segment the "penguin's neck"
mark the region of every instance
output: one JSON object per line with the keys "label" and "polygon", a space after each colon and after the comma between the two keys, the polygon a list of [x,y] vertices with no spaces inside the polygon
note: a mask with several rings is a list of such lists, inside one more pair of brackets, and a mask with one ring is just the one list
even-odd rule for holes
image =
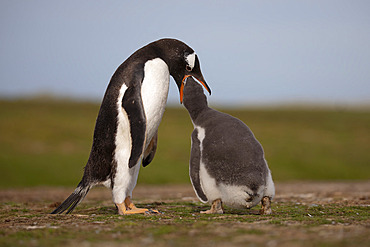
{"label": "penguin's neck", "polygon": [[204,95],[201,95],[204,97],[193,97],[189,100],[184,105],[188,111],[193,123],[195,123],[201,114],[209,109],[207,102],[207,101]]}
{"label": "penguin's neck", "polygon": [[208,105],[206,108],[201,108],[200,110],[200,108],[189,110],[188,111],[193,123],[196,123],[199,116],[204,112],[209,109]]}

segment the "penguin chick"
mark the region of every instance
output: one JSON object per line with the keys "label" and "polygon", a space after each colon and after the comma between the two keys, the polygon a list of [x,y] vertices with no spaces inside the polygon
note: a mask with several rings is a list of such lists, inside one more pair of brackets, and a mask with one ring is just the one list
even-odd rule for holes
{"label": "penguin chick", "polygon": [[190,177],[195,192],[198,198],[204,203],[211,203],[211,209],[200,213],[224,213],[223,204],[233,208],[251,208],[261,202],[262,204],[261,214],[272,214],[270,203],[274,196],[275,192],[274,184],[266,161],[264,157],[264,152],[262,146],[256,139],[251,130],[240,120],[227,114],[220,112],[208,107],[207,100],[202,88],[191,76],[185,81],[183,101],[185,107],[188,111],[194,127],[191,137]]}

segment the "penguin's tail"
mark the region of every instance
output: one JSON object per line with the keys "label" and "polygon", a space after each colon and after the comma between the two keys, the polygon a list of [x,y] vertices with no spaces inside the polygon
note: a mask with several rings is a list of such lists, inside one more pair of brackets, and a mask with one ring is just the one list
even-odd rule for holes
{"label": "penguin's tail", "polygon": [[264,188],[265,187],[261,186],[256,190],[251,190],[245,191],[247,195],[246,199],[245,197],[246,206],[247,208],[251,208],[258,204],[261,201],[264,194],[263,192]]}
{"label": "penguin's tail", "polygon": [[92,186],[91,184],[85,184],[81,181],[78,185],[77,187],[71,195],[54,210],[51,214],[60,214],[67,210],[66,214],[68,214],[73,211],[76,206],[83,200],[89,191]]}

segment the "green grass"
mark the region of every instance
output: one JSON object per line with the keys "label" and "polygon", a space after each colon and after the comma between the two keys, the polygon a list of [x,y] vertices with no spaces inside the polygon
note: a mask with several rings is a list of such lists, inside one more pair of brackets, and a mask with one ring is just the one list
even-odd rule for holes
{"label": "green grass", "polygon": [[[370,178],[370,157],[368,149],[370,145],[370,110],[282,109],[260,109],[223,110],[245,122],[252,130],[264,147],[266,156],[275,181],[296,180],[349,180]],[[30,100],[8,101],[2,100],[0,106],[0,187],[49,185],[58,186],[74,186],[79,182],[90,151],[94,126],[100,104],[64,101],[42,100]],[[190,136],[193,128],[189,116],[184,108],[167,108],[160,127],[157,153],[152,163],[147,167],[140,170],[139,183],[159,184],[164,183],[189,183],[188,164],[190,153]]]}
{"label": "green grass", "polygon": [[[198,212],[209,207],[199,203],[172,202],[170,203],[137,205],[145,207],[155,207],[164,213],[159,215],[132,215],[122,216],[114,214],[115,210],[113,207],[103,207],[103,210],[96,214],[91,214],[90,205],[85,204],[78,207],[73,215],[46,215],[44,205],[26,204],[20,203],[12,206],[23,208],[30,207],[29,212],[8,212],[9,204],[0,204],[0,218],[5,227],[0,232],[0,246],[64,246],[69,245],[76,246],[80,244],[98,246],[112,246],[130,244],[130,246],[152,245],[157,246],[203,246],[214,245],[243,246],[249,244],[265,246],[272,241],[291,243],[300,242],[299,246],[367,246],[368,232],[364,230],[370,215],[367,207],[363,206],[323,205],[305,205],[293,203],[283,203],[273,204],[274,215],[259,215],[254,212],[257,210],[228,210],[224,215],[206,215]],[[41,208],[40,213],[34,213],[32,207]],[[321,234],[330,234],[325,239]]]}

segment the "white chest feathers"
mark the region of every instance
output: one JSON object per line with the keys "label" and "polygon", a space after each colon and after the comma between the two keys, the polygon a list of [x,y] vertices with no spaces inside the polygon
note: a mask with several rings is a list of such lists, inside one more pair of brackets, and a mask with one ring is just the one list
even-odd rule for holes
{"label": "white chest feathers", "polygon": [[147,126],[146,137],[149,142],[156,132],[158,128],[164,112],[167,100],[169,88],[169,83],[170,77],[169,70],[167,64],[163,60],[159,58],[155,58],[146,62],[144,68],[144,79],[142,83],[142,87],[141,92],[143,104],[147,122]]}
{"label": "white chest feathers", "polygon": [[[148,144],[156,132],[158,128],[164,112],[168,94],[169,86],[169,70],[167,65],[163,60],[156,58],[145,63],[144,70],[144,79],[142,83],[141,92],[143,106],[146,118],[146,139]],[[116,145],[116,149],[114,153],[114,158],[117,164],[116,173],[114,180],[113,199],[115,203],[122,203],[126,196],[131,196],[133,188],[135,187],[139,171],[140,164],[136,165],[134,169],[129,169],[128,164],[131,152],[131,144],[132,146],[129,117],[122,107],[122,100],[126,92],[127,88],[126,84],[123,84],[120,90],[117,102],[118,116],[117,131],[115,143]],[[109,186],[110,184],[108,180],[105,185]]]}

